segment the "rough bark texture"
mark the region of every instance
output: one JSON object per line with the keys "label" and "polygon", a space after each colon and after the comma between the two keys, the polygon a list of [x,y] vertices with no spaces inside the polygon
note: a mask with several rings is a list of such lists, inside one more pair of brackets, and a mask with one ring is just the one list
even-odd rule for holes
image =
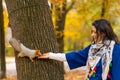
{"label": "rough bark texture", "polygon": [[7,77],[6,76],[6,71],[5,58],[5,46],[4,33],[4,28],[3,15],[2,1],[3,0],[0,0],[0,79]]}
{"label": "rough bark texture", "polygon": [[[55,38],[54,30],[51,18],[51,15],[47,0],[6,0],[7,5],[9,14],[10,23],[12,28],[13,36],[21,41],[23,44],[32,49],[40,49],[42,53],[53,51],[51,52],[58,52],[58,47],[57,42]],[[63,73],[63,64],[60,62],[52,60],[42,60],[34,59],[34,62],[31,62],[27,57],[25,58],[18,58],[16,53],[16,60],[17,74],[18,80],[64,80]]]}

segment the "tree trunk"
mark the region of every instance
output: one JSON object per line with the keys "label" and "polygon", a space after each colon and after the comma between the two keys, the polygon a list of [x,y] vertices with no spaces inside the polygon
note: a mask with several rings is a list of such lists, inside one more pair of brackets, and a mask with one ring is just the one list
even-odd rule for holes
{"label": "tree trunk", "polygon": [[[49,52],[58,52],[58,48],[57,41],[55,38],[54,30],[51,18],[51,15],[47,0],[8,0],[6,1],[7,5],[9,14],[10,23],[12,28],[13,36],[21,41],[23,44],[32,49],[40,49],[42,53]],[[42,60],[34,59],[34,62],[31,62],[27,57],[23,58],[18,58],[16,53],[16,64],[17,74],[18,80],[64,80],[64,76],[63,75],[64,71],[63,70],[63,66],[62,62],[54,61],[55,60],[51,60],[45,59],[47,60]]]}
{"label": "tree trunk", "polygon": [[0,79],[7,77],[6,76],[6,67],[5,63],[6,65],[5,60],[5,45],[4,32],[4,26],[3,17],[3,13],[2,0],[0,0]]}
{"label": "tree trunk", "polygon": [[[75,2],[76,1],[71,1],[71,4],[67,7],[69,8],[66,8],[67,4],[67,0],[63,0],[63,2],[59,5],[54,4],[52,5],[52,8],[56,10],[52,10],[54,11],[55,17],[55,26],[56,36],[59,48],[59,52],[63,52],[64,50],[64,31],[65,25],[66,15],[72,8]],[[54,8],[53,6],[53,5],[56,6]],[[61,8],[61,6],[62,6],[62,7]]]}
{"label": "tree trunk", "polygon": [[56,28],[55,26],[56,36],[59,48],[59,51],[62,52],[64,51],[64,28],[65,24],[66,12],[66,2],[65,2],[61,4],[63,4],[63,5],[61,8],[60,5],[55,5],[55,13],[54,11],[55,15],[55,24]]}

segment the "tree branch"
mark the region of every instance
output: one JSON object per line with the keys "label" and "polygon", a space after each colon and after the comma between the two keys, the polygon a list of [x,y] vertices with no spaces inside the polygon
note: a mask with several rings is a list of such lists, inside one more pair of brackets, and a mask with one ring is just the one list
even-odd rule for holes
{"label": "tree branch", "polygon": [[76,3],[73,1],[66,10],[66,13],[72,9],[74,4]]}

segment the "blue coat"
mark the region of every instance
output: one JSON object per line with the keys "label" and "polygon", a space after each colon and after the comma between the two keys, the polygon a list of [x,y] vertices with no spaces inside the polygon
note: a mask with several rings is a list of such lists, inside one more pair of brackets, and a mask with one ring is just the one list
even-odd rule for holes
{"label": "blue coat", "polygon": [[[81,50],[77,51],[79,52],[71,52],[66,54],[66,58],[69,66],[71,70],[72,69],[77,68],[83,66],[85,66],[87,61],[88,55],[89,50],[91,45],[87,46],[85,49]],[[112,66],[110,70],[110,74],[111,78],[106,80],[120,80],[120,45],[116,44],[114,46],[112,58]],[[95,77],[91,77],[88,79],[93,80],[102,80],[102,68],[101,61],[99,61],[97,65],[96,77],[95,75]]]}

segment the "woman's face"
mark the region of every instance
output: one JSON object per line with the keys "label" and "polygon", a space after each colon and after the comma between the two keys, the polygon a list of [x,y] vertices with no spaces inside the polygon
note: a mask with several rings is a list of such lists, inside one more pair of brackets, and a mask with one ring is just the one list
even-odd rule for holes
{"label": "woman's face", "polygon": [[91,35],[94,41],[97,42],[97,34],[96,29],[93,25],[92,27],[91,31]]}
{"label": "woman's face", "polygon": [[96,41],[96,43],[102,40],[104,35],[104,33],[100,32],[102,33],[98,32],[97,34],[97,31],[95,27],[93,26],[92,25],[91,35],[95,43]]}

